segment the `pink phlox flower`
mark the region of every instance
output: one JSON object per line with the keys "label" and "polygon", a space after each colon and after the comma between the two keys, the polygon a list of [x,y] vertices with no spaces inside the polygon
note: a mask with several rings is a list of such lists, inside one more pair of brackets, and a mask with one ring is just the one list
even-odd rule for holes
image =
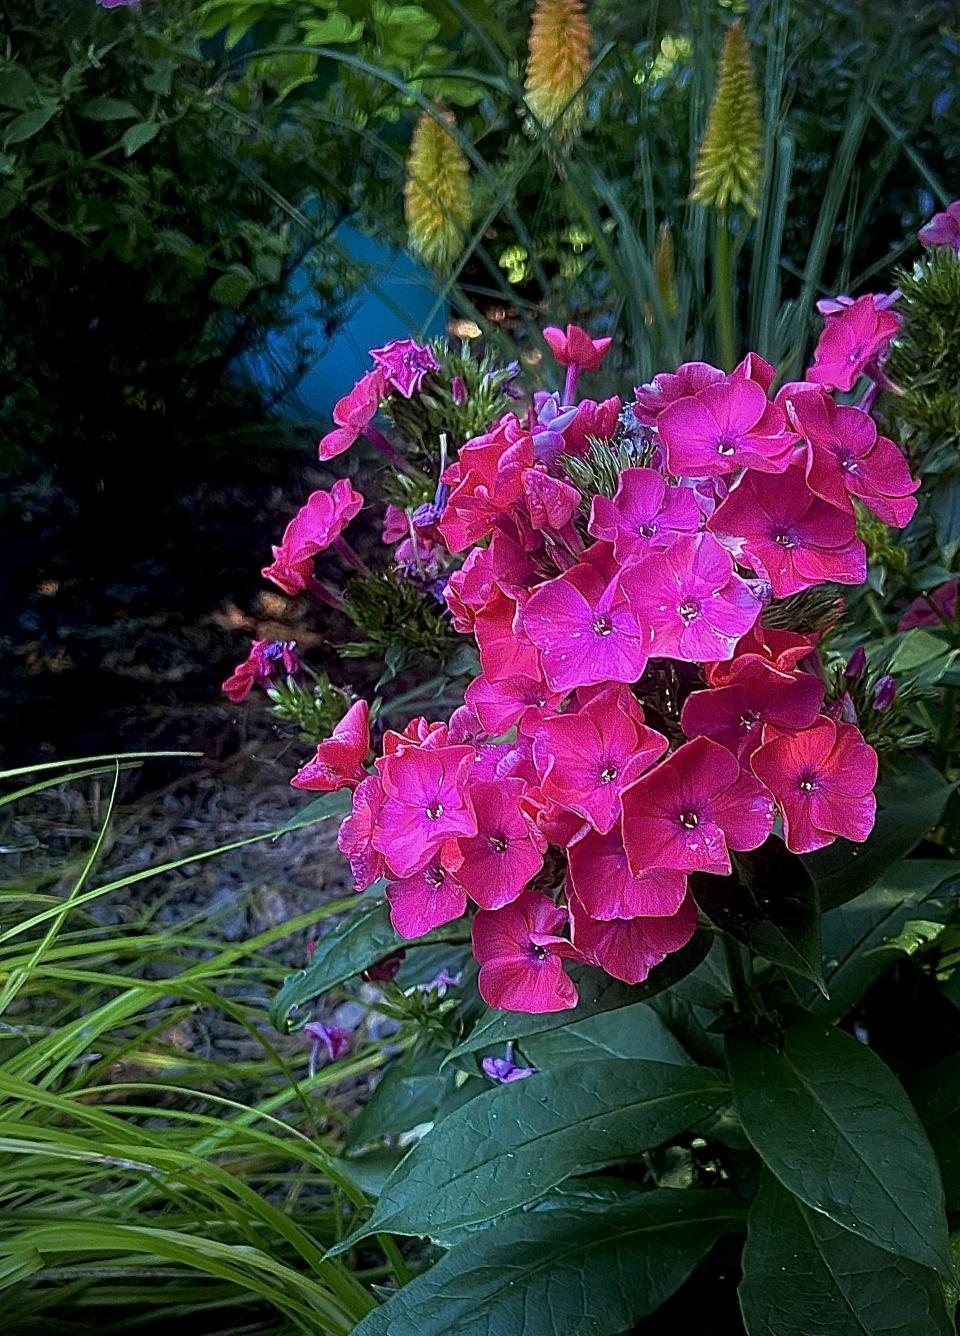
{"label": "pink phlox flower", "polygon": [[441,746],[436,748],[406,747],[382,759],[379,765],[381,782],[386,796],[378,816],[372,842],[398,878],[407,878],[424,867],[447,840],[476,834],[476,822],[468,790],[468,782],[474,762],[474,748],[465,746]]}
{"label": "pink phlox flower", "polygon": [[668,486],[661,474],[653,469],[636,467],[623,470],[613,499],[598,494],[593,498],[588,529],[593,536],[612,543],[616,559],[624,562],[649,550],[667,548],[679,534],[698,531],[701,521],[700,510],[691,489]]}
{"label": "pink phlox flower", "polygon": [[[849,295],[838,293],[835,297],[819,299],[816,303],[816,310],[824,316],[838,314],[853,306],[857,299]],[[903,295],[898,288],[890,293],[884,294],[876,293],[871,295],[875,308],[879,311],[887,310],[895,306]]]}
{"label": "pink phlox flower", "polygon": [[362,699],[353,704],[330,736],[318,745],[315,758],[304,765],[290,781],[292,788],[331,793],[344,788],[354,789],[367,777],[364,763],[370,748],[369,705]]}
{"label": "pink phlox flower", "polygon": [[543,1013],[569,1009],[576,1005],[578,998],[576,987],[563,968],[563,959],[578,959],[578,954],[563,934],[568,924],[568,914],[542,892],[524,892],[517,900],[497,910],[479,910],[473,919],[472,932],[473,950],[480,967],[478,986],[484,1000],[490,1007],[533,1013]]}
{"label": "pink phlox flower", "polygon": [[531,642],[539,649],[543,675],[552,690],[564,693],[576,687],[605,681],[630,683],[639,679],[646,665],[651,637],[649,627],[642,623],[622,586],[619,572],[609,582],[593,562],[587,560],[535,589],[520,614],[523,627]]}
{"label": "pink phlox flower", "polygon": [[744,772],[730,751],[703,736],[682,745],[667,759],[623,793],[624,839],[631,868],[638,871],[661,866],[686,872],[705,871],[730,874],[729,849],[744,851],[759,847],[768,836],[773,826],[774,804],[769,792],[748,772]]}
{"label": "pink phlox flower", "polygon": [[533,528],[561,530],[569,523],[580,508],[581,495],[572,485],[547,473],[542,467],[525,470],[523,477],[524,496]]}
{"label": "pink phlox flower", "polygon": [[540,682],[542,678],[540,659],[535,645],[530,638],[519,604],[497,588],[486,606],[475,617],[475,633],[484,674],[492,681],[524,676]]}
{"label": "pink phlox flower", "polygon": [[575,416],[563,432],[564,444],[564,453],[575,455],[586,454],[592,439],[601,442],[610,440],[617,430],[622,409],[622,403],[619,397],[612,397],[599,402],[588,399],[581,400],[577,407]]}
{"label": "pink phlox flower", "polygon": [[460,854],[456,841],[447,841],[434,851],[426,865],[410,875],[388,883],[386,893],[390,908],[391,923],[398,935],[406,939],[417,938],[443,924],[459,918],[465,913],[467,905],[466,893],[459,878]]}
{"label": "pink phlox flower", "polygon": [[488,740],[489,732],[483,726],[476,713],[468,702],[454,710],[450,718],[448,728],[448,740],[451,745],[465,745],[478,746]]}
{"label": "pink phlox flower", "polygon": [[382,769],[384,758],[412,748],[436,749],[447,745],[449,740],[449,725],[443,721],[429,721],[423,716],[415,716],[402,731],[388,730],[384,733],[381,745],[382,755],[375,763],[378,769]]}
{"label": "pink phlox flower", "polygon": [[514,415],[508,415],[489,433],[465,444],[461,450],[457,462],[444,472],[443,481],[452,487],[438,529],[451,553],[463,551],[491,533],[499,517],[510,511],[523,494],[523,473],[534,465],[533,438],[525,432],[509,432],[507,427],[518,424]]}
{"label": "pink phlox flower", "polygon": [[373,846],[372,841],[383,799],[383,792],[377,776],[369,776],[361,782],[354,792],[351,814],[341,823],[337,840],[338,849],[349,861],[357,892],[363,891],[384,876],[385,864],[382,856]]}
{"label": "pink phlox flower", "polygon": [[336,541],[363,506],[364,497],[353,488],[349,479],[338,479],[329,491],[316,490],[287,526],[281,544],[273,547],[274,562],[260,572],[288,594],[294,595],[307,589],[313,573],[313,559]]}
{"label": "pink phlox flower", "polygon": [[952,622],[956,619],[958,598],[958,580],[954,578],[935,588],[929,595],[916,598],[908,607],[898,622],[898,630],[903,631],[919,627],[933,627],[942,625],[944,620]]}
{"label": "pink phlox flower", "polygon": [[527,788],[520,802],[521,808],[534,824],[548,844],[562,848],[567,847],[590,830],[589,824],[574,812],[545,797],[534,780]]}
{"label": "pink phlox flower", "polygon": [[866,552],[863,544],[856,536],[854,516],[847,508],[842,510],[814,495],[806,484],[804,465],[797,464],[778,477],[748,471],[708,523],[708,528],[722,538],[741,543],[745,559],[757,573],[769,579],[774,596],[780,598],[825,582],[860,584],[866,579]]}
{"label": "pink phlox flower", "polygon": [[600,921],[641,917],[666,917],[674,915],[681,907],[687,891],[687,879],[684,873],[666,868],[645,869],[636,874],[630,869],[619,824],[603,835],[592,830],[570,845],[568,851],[570,882],[576,898],[590,917]]}
{"label": "pink phlox flower", "polygon": [[542,794],[588,820],[595,830],[605,834],[620,822],[622,792],[668,749],[667,739],[620,707],[620,691],[613,689],[599,693],[575,712],[549,718],[537,730],[533,743],[533,755]]}
{"label": "pink phlox flower", "polygon": [[688,943],[696,932],[697,912],[692,897],[688,895],[676,913],[668,916],[638,917],[601,921],[591,918],[575,896],[571,901],[572,931],[575,945],[587,961],[600,967],[613,977],[634,985],[645,980],[652,969]]}
{"label": "pink phlox flower", "polygon": [[531,736],[540,722],[554,712],[563,699],[562,695],[552,691],[543,683],[530,677],[514,677],[491,681],[482,673],[470,682],[465,693],[466,702],[472,708],[480,722],[491,736],[497,737],[516,725],[519,731]]}
{"label": "pink phlox flower", "polygon": [[559,365],[564,367],[575,366],[581,371],[592,372],[599,369],[613,341],[610,337],[592,339],[586,331],[574,324],[568,324],[565,331],[555,327],[544,327],[543,335]]}
{"label": "pink phlox flower", "polygon": [[819,713],[825,693],[825,682],[809,673],[785,673],[752,656],[746,656],[733,662],[729,685],[692,692],[684,703],[681,715],[681,725],[688,739],[703,735],[723,745],[744,763],[761,744],[764,726],[769,723],[786,730],[802,729],[811,725]]}
{"label": "pink phlox flower", "polygon": [[315,1074],[320,1064],[321,1057],[325,1055],[327,1062],[335,1062],[345,1053],[349,1045],[351,1032],[343,1027],[316,1022],[308,1022],[304,1027],[304,1034],[310,1037],[312,1041],[308,1071],[310,1078]]}
{"label": "pink phlox flower", "polygon": [[382,534],[382,540],[384,544],[392,545],[401,541],[409,535],[409,524],[407,512],[392,504],[388,504],[385,513]]}
{"label": "pink phlox flower", "polygon": [[960,254],[960,200],[955,200],[943,211],[937,214],[917,232],[918,238],[927,248],[941,247],[949,248]]}
{"label": "pink phlox flower", "polygon": [[404,398],[409,399],[421,389],[423,381],[428,372],[440,370],[440,365],[429,347],[418,345],[413,339],[391,340],[384,347],[371,349],[370,354],[385,380],[386,384],[396,389]]}
{"label": "pink phlox flower", "polygon": [[755,624],[762,607],[751,587],[735,572],[732,557],[712,534],[680,535],[669,549],[649,555],[625,569],[621,582],[631,606],[652,630],[651,655],[694,662],[730,658],[740,637]]}
{"label": "pink phlox flower", "polygon": [[788,410],[807,444],[808,458],[806,477],[808,485],[815,494],[841,509],[849,505],[849,496],[856,496],[885,523],[900,528],[907,524],[916,510],[916,502],[912,495],[921,483],[911,478],[907,461],[893,441],[879,435],[873,419],[858,407],[837,405],[823,390],[807,390],[790,399]]}
{"label": "pink phlox flower", "polygon": [[747,353],[743,359],[730,374],[730,379],[754,381],[768,394],[776,377],[776,368],[757,353],[752,351]]}
{"label": "pink phlox flower", "polygon": [[546,841],[521,808],[520,801],[527,786],[519,778],[489,782],[472,782],[471,795],[477,823],[477,835],[459,840],[462,860],[458,875],[470,898],[483,909],[494,910],[515,900],[543,866]]}
{"label": "pink phlox flower", "polygon": [[487,548],[474,547],[468,554],[462,567],[450,575],[444,590],[444,599],[450,612],[454,628],[463,635],[474,632],[476,613],[484,608],[492,596],[494,583],[493,552],[492,546]]}
{"label": "pink phlox flower", "polygon": [[901,318],[894,310],[878,309],[873,296],[868,293],[837,314],[828,315],[814,354],[814,363],[806,372],[807,380],[823,385],[827,388],[849,391],[870,365],[883,357],[900,328]]}
{"label": "pink phlox flower", "polygon": [[319,445],[319,458],[323,461],[330,460],[347,450],[364,432],[376,416],[381,401],[388,393],[382,371],[378,368],[367,373],[356,383],[350,392],[336,403],[332,415],[336,427],[321,438]]}
{"label": "pink phlox flower", "polygon": [[815,652],[818,634],[808,634],[766,627],[758,620],[747,634],[738,641],[732,660],[705,663],[705,673],[710,686],[722,686],[728,684],[734,677],[742,660],[749,658],[771,666],[782,673],[789,674],[805,659]]}
{"label": "pink phlox flower", "polygon": [[772,737],[751,758],[752,769],[772,793],[783,816],[784,836],[788,848],[797,853],[805,853],[831,844],[838,835],[859,843],[867,839],[875,821],[876,801],[873,794],[878,768],[877,755],[856,727],[823,717],[802,732]]}
{"label": "pink phlox flower", "polygon": [[537,1069],[533,1067],[524,1067],[515,1063],[513,1056],[514,1045],[512,1041],[507,1043],[504,1057],[489,1056],[484,1058],[481,1064],[484,1074],[497,1083],[505,1084],[537,1074]]}
{"label": "pink phlox flower", "polygon": [[254,686],[266,688],[275,680],[280,664],[289,677],[300,671],[295,642],[259,640],[251,642],[251,647],[247,657],[223,683],[221,689],[233,703],[239,704],[247,698]]}
{"label": "pink phlox flower", "polygon": [[723,371],[704,362],[683,363],[674,373],[658,373],[650,383],[635,387],[634,415],[641,424],[650,427],[656,427],[661,411],[676,400],[694,395],[705,388],[726,379]]}
{"label": "pink phlox flower", "polygon": [[692,477],[717,476],[745,467],[778,474],[788,466],[797,437],[789,427],[782,409],[768,400],[764,388],[757,382],[734,374],[688,397],[677,399],[660,413],[657,424],[660,437],[666,447],[669,471],[678,475]]}

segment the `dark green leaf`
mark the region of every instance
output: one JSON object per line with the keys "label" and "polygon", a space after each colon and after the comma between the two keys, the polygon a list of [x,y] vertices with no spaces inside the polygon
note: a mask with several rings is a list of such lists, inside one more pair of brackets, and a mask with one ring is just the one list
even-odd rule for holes
{"label": "dark green leaf", "polygon": [[401,1056],[384,1073],[368,1101],[350,1123],[344,1149],[350,1151],[388,1136],[401,1134],[425,1123],[433,1122],[441,1110],[446,1113],[474,1096],[489,1090],[489,1082],[473,1077],[463,1078],[463,1074],[450,1070],[438,1075],[441,1050],[431,1046],[424,1050],[419,1049]]}
{"label": "dark green leaf", "polygon": [[804,860],[816,883],[822,907],[825,911],[854,898],[872,885],[891,864],[907,854],[938,821],[952,787],[933,766],[919,758],[907,756],[901,758],[883,774],[877,788],[879,810],[874,830],[865,845],[853,845],[841,839],[830,847],[805,856]]}
{"label": "dark green leaf", "polygon": [[59,106],[55,103],[26,111],[13,118],[8,125],[4,134],[4,143],[7,147],[27,141],[41,130],[59,110]]}
{"label": "dark green leaf", "polygon": [[493,1219],[537,1199],[566,1177],[628,1160],[685,1129],[715,1110],[730,1094],[718,1072],[657,1062],[615,1060],[562,1068],[489,1090],[445,1118],[415,1146],[387,1182],[371,1219],[334,1251],[340,1252],[371,1233],[383,1231],[447,1240],[458,1231]]}
{"label": "dark green leaf", "polygon": [[128,158],[154,139],[159,132],[160,126],[156,121],[144,121],[128,128],[120,139],[126,155]]}
{"label": "dark green leaf", "polygon": [[931,1146],[911,1104],[893,1074],[864,1044],[822,1022],[806,1021],[786,1030],[777,1046],[777,1036],[728,1035],[727,1052],[736,1108],[747,1137],[781,1183],[810,1207],[883,1249],[951,1274],[941,1180]]}
{"label": "dark green leaf", "polygon": [[32,77],[26,69],[18,65],[12,65],[0,72],[0,105],[19,111],[27,110],[33,102],[39,100],[37,87]]}
{"label": "dark green leaf", "polygon": [[141,114],[135,105],[127,100],[103,96],[91,98],[80,106],[78,110],[81,115],[88,119],[99,121],[113,121],[139,118]]}
{"label": "dark green leaf", "polygon": [[722,878],[699,873],[691,879],[691,887],[699,906],[719,928],[774,964],[782,965],[819,984],[822,967],[819,899],[810,874],[799,857],[791,853],[780,839],[772,838],[753,853],[735,856],[735,876]]}
{"label": "dark green leaf", "polygon": [[218,277],[211,287],[210,296],[216,302],[222,305],[233,307],[240,306],[256,285],[256,278],[246,266],[237,264],[233,266]]}
{"label": "dark green leaf", "polygon": [[722,1191],[623,1191],[619,1201],[605,1204],[602,1215],[564,1207],[512,1216],[494,1228],[469,1237],[360,1323],[354,1336],[536,1336],[615,1336],[657,1308],[677,1290],[718,1237],[740,1226],[743,1209],[732,1195]]}
{"label": "dark green leaf", "polygon": [[351,810],[351,796],[349,791],[343,790],[338,792],[322,794],[312,800],[294,814],[277,831],[277,836],[314,824],[334,818],[345,816]]}
{"label": "dark green leaf", "polygon": [[507,1012],[489,1009],[483,1014],[468,1037],[447,1057],[447,1062],[469,1055],[500,1052],[510,1040],[524,1041],[572,1024],[578,1024],[590,1016],[634,1004],[653,996],[685,976],[702,961],[709,947],[709,936],[698,933],[689,944],[652,971],[647,981],[640,985],[630,986],[614,979],[598,970],[583,967],[570,970],[577,984],[580,999],[576,1011],[551,1013],[541,1015]]}
{"label": "dark green leaf", "polygon": [[948,1206],[951,1211],[960,1210],[960,1054],[954,1054],[922,1074],[911,1092],[920,1118],[929,1136],[940,1165]]}
{"label": "dark green leaf", "polygon": [[935,527],[936,539],[945,565],[950,566],[960,546],[960,477],[954,475],[944,479],[939,479],[931,494],[930,505]]}
{"label": "dark green leaf", "polygon": [[846,1013],[907,949],[907,943],[901,935],[912,920],[944,923],[956,904],[960,863],[944,860],[915,860],[895,864],[859,897],[823,916],[825,976],[830,1001],[817,998],[813,1008],[827,1016],[838,1017]]}
{"label": "dark green leaf", "polygon": [[804,1205],[767,1175],[751,1208],[739,1295],[748,1336],[812,1336],[812,1332],[832,1336],[951,1336],[954,1327],[948,1316],[940,1283],[934,1271],[881,1250]]}
{"label": "dark green leaf", "polygon": [[647,1003],[640,1003],[597,1014],[538,1035],[533,1035],[523,1040],[521,1045],[523,1056],[540,1070],[547,1070],[567,1064],[613,1058],[628,1059],[646,1059],[689,1066],[691,1059],[655,1011]]}

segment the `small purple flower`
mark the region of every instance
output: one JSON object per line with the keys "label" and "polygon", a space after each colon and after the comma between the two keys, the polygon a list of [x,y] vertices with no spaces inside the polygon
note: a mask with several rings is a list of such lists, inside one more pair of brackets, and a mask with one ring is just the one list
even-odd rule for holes
{"label": "small purple flower", "polygon": [[429,347],[419,345],[410,339],[392,341],[380,348],[371,349],[370,354],[376,364],[383,372],[387,382],[407,399],[420,390],[427,372],[440,370],[440,366]]}
{"label": "small purple flower", "polygon": [[418,986],[418,991],[426,993],[435,991],[440,999],[446,995],[449,988],[458,986],[461,982],[463,977],[462,971],[452,975],[444,968],[429,982]]}
{"label": "small purple flower", "polygon": [[511,1042],[506,1045],[505,1057],[487,1057],[482,1060],[482,1067],[484,1074],[497,1083],[505,1084],[537,1074],[537,1069],[533,1067],[521,1067],[513,1062],[513,1049],[515,1045]]}
{"label": "small purple flower", "polygon": [[97,0],[98,4],[105,9],[112,9],[120,7],[124,7],[134,9],[139,8],[139,0]]}
{"label": "small purple flower", "polygon": [[[817,300],[816,307],[818,312],[824,316],[838,314],[855,304],[856,299],[846,294],[838,294],[836,297]],[[873,294],[873,304],[876,311],[883,311],[891,308],[902,298],[902,292],[898,289],[894,289],[890,294]]]}
{"label": "small purple flower", "polygon": [[878,681],[874,690],[874,708],[880,712],[886,712],[892,705],[896,695],[896,683],[893,677],[888,674],[881,677]]}
{"label": "small purple flower", "polygon": [[458,406],[462,406],[466,404],[468,400],[468,394],[466,385],[462,377],[458,375],[453,378],[451,389],[451,393],[454,404]]}
{"label": "small purple flower", "polygon": [[300,670],[300,662],[295,641],[273,641],[266,647],[265,658],[274,664],[282,661],[283,669],[287,676],[295,676]]}
{"label": "small purple flower", "polygon": [[348,1048],[350,1037],[350,1031],[335,1025],[328,1026],[321,1022],[309,1022],[304,1027],[304,1033],[308,1034],[312,1040],[308,1071],[310,1078],[315,1074],[320,1064],[321,1054],[326,1053],[325,1063],[337,1061]]}
{"label": "small purple flower", "polygon": [[535,459],[540,463],[553,464],[565,448],[564,432],[577,415],[577,407],[562,407],[559,394],[536,391],[529,415],[529,429],[533,437]]}
{"label": "small purple flower", "polygon": [[863,646],[858,646],[850,657],[844,669],[844,676],[849,679],[855,679],[861,676],[865,670],[867,665],[867,659],[866,652]]}
{"label": "small purple flower", "polygon": [[845,691],[840,697],[831,702],[824,712],[827,717],[836,722],[851,724],[857,724],[857,716],[855,707],[849,692]]}
{"label": "small purple flower", "polygon": [[960,255],[960,200],[955,200],[944,211],[937,214],[918,232],[918,238],[925,247],[932,248],[945,247]]}

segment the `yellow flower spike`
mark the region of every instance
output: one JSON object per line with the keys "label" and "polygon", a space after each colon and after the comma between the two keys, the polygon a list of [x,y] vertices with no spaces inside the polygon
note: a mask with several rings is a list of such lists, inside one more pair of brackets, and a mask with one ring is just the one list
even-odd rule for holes
{"label": "yellow flower spike", "polygon": [[668,317],[675,318],[679,310],[679,301],[676,282],[675,256],[672,232],[669,223],[664,222],[659,227],[654,258],[654,278]]}
{"label": "yellow flower spike", "polygon": [[715,206],[721,213],[740,206],[752,217],[758,216],[761,172],[761,110],[748,43],[741,23],[737,20],[727,32],[721,57],[717,84],[700,147],[691,200],[705,206]]}
{"label": "yellow flower spike", "polygon": [[526,100],[531,112],[542,126],[553,129],[558,138],[568,141],[578,132],[586,111],[586,97],[580,92],[589,71],[591,59],[592,30],[586,15],[584,0],[537,0],[532,19],[525,87]]}
{"label": "yellow flower spike", "polygon": [[468,160],[444,124],[455,125],[452,113],[438,108],[441,120],[427,112],[421,114],[412,137],[407,163],[407,177],[405,189],[405,216],[407,221],[409,246],[412,253],[437,270],[448,271],[463,248],[465,234],[472,217]]}

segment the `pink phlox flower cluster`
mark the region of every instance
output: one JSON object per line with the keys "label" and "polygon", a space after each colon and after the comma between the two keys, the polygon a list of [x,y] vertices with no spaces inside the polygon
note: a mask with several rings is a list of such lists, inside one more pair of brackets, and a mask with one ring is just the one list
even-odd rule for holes
{"label": "pink phlox flower cluster", "polygon": [[337,542],[346,527],[359,512],[365,502],[363,496],[354,489],[349,479],[338,479],[329,491],[319,490],[311,494],[306,503],[287,525],[281,544],[272,548],[274,561],[262,570],[262,574],[289,595],[295,595],[310,587],[313,576],[313,562],[315,557]]}
{"label": "pink phlox flower cluster", "polygon": [[380,348],[371,349],[370,355],[376,365],[358,380],[350,391],[336,403],[332,415],[335,427],[320,440],[318,453],[321,461],[328,461],[349,449],[371,426],[382,401],[395,392],[408,399],[419,392],[428,372],[440,370],[440,366],[430,348],[411,339],[392,341]]}
{"label": "pink phlox flower cluster", "polygon": [[891,308],[887,298],[867,294],[846,305],[842,297],[831,304],[841,308],[826,311],[825,326],[814,352],[814,364],[807,370],[806,379],[831,390],[850,391],[862,375],[871,373],[882,361],[902,323],[902,317]]}

